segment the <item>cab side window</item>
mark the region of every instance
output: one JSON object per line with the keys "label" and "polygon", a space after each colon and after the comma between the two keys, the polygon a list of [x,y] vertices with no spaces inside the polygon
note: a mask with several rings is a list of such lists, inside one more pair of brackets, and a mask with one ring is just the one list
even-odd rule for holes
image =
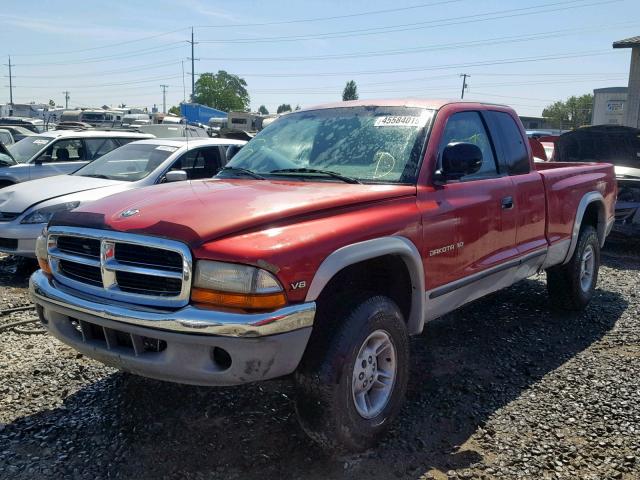
{"label": "cab side window", "polygon": [[44,163],[50,163],[76,161],[80,161],[85,159],[85,155],[82,140],[80,139],[64,139],[56,142],[47,148],[44,153],[37,158]]}
{"label": "cab side window", "polygon": [[497,148],[501,166],[511,175],[525,174],[530,172],[530,163],[528,151],[521,131],[512,116],[504,112],[494,111],[488,111],[484,113],[497,142]]}
{"label": "cab side window", "polygon": [[472,174],[462,177],[461,181],[490,178],[498,176],[498,171],[491,142],[483,121],[479,113],[474,111],[460,112],[451,116],[447,121],[440,144],[439,149],[438,161],[441,162],[443,152],[447,145],[451,143],[460,142],[472,143],[479,147],[482,153],[483,160],[480,170]]}
{"label": "cab side window", "polygon": [[189,180],[212,178],[218,172],[222,165],[222,157],[220,148],[217,146],[213,146],[192,150],[183,155],[171,168],[171,170],[182,170],[186,172]]}

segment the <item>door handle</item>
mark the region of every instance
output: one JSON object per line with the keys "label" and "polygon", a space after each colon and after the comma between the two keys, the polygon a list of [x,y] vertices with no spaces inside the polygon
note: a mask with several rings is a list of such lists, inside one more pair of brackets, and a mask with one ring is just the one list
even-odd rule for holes
{"label": "door handle", "polygon": [[513,208],[514,204],[513,198],[512,196],[508,196],[503,198],[502,197],[501,203],[502,209],[509,209]]}

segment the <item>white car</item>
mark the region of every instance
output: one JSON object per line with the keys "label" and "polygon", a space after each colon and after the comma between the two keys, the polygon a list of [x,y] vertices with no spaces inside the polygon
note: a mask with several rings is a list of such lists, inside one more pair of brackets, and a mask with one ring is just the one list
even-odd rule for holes
{"label": "white car", "polygon": [[139,188],[165,182],[211,178],[247,142],[227,139],[151,139],[132,142],[108,153],[71,174],[45,178],[11,186],[0,190],[0,252],[27,257],[35,257],[35,242],[43,228],[55,213],[73,209],[82,203],[99,199],[128,189]]}
{"label": "white car", "polygon": [[69,174],[91,161],[131,141],[154,137],[154,135],[123,131],[75,130],[57,130],[29,136],[7,147],[16,164],[0,168],[0,188],[26,181],[56,175]]}

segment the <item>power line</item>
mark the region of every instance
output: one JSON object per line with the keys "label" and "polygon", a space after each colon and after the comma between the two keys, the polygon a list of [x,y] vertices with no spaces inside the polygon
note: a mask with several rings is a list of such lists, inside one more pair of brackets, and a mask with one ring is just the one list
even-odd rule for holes
{"label": "power line", "polygon": [[[47,74],[47,78],[63,78],[74,77],[72,78],[81,77],[90,77],[133,72],[172,65],[178,65],[180,62],[179,58],[172,61],[139,65],[135,67],[116,69],[117,70],[100,71],[89,73],[76,73],[74,72],[62,75],[51,75]],[[20,75],[18,76],[14,76],[14,78],[42,78],[42,75]]]}
{"label": "power line", "polygon": [[58,52],[44,52],[25,54],[19,54],[13,56],[24,57],[45,56],[58,55],[62,55],[86,52],[115,47],[156,38],[187,30],[187,26],[179,29],[160,33],[135,39],[99,46],[81,49]]}
{"label": "power line", "polygon": [[445,0],[436,2],[396,8],[379,10],[349,14],[334,16],[292,20],[256,23],[238,24],[201,25],[194,28],[209,28],[248,27],[267,26],[315,22],[358,17],[411,10],[459,2],[464,0]]}
{"label": "power line", "polygon": [[533,33],[524,35],[512,35],[485,39],[425,46],[386,50],[359,52],[313,56],[266,57],[265,56],[253,57],[202,57],[201,60],[230,61],[270,62],[281,61],[315,61],[358,58],[399,55],[463,48],[518,42],[526,42],[534,40],[559,37],[586,32],[591,33],[595,30],[619,29],[622,25],[627,26],[638,25],[638,22],[605,26],[598,26],[576,28]]}
{"label": "power line", "polygon": [[[589,0],[571,0],[568,1],[549,3],[527,7],[516,8],[463,16],[459,16],[423,22],[418,22],[379,27],[338,31],[316,34],[273,37],[255,37],[242,39],[210,39],[200,40],[201,43],[221,43],[232,44],[280,42],[340,38],[373,35],[430,28],[488,21],[492,20],[539,14],[620,2],[621,0],[608,0],[584,3]],[[560,6],[556,8],[546,8]],[[542,9],[535,11],[531,10]]]}
{"label": "power line", "polygon": [[236,75],[244,77],[265,77],[269,78],[292,77],[344,76],[363,75],[373,75],[389,73],[402,73],[418,71],[427,71],[466,68],[480,66],[489,66],[509,64],[524,63],[551,60],[567,59],[617,54],[619,51],[613,50],[604,50],[602,51],[595,51],[573,52],[557,55],[553,55],[530,57],[521,57],[502,59],[490,61],[482,61],[465,63],[415,67],[409,68],[399,68],[361,71],[339,72],[304,72],[270,73],[240,73]]}
{"label": "power line", "polygon": [[[122,86],[138,84],[149,83],[171,79],[180,78],[180,75],[173,75],[175,76],[170,76],[154,77],[142,80],[136,81],[121,82],[100,84],[79,85],[71,86],[70,88],[78,89],[87,88],[107,87],[116,86]],[[59,88],[55,86],[33,85],[22,85],[21,88]]]}
{"label": "power line", "polygon": [[183,48],[184,44],[184,40],[179,42],[174,42],[129,52],[98,57],[92,57],[71,62],[67,61],[46,62],[28,63],[21,63],[20,66],[38,66],[61,65],[66,66],[93,63],[98,63],[113,60],[118,60],[160,53],[179,48]]}

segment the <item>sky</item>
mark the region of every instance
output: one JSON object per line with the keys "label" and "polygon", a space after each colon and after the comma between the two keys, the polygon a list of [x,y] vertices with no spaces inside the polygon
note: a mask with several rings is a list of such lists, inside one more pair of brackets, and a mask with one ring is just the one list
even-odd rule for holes
{"label": "sky", "polygon": [[253,111],[263,104],[273,113],[281,102],[304,107],[340,100],[346,81],[356,80],[360,98],[460,98],[463,72],[469,75],[465,98],[510,104],[522,115],[540,115],[544,107],[559,99],[591,92],[598,87],[627,86],[630,50],[612,50],[612,41],[640,35],[640,0],[426,0],[285,1],[281,0],[217,2],[201,0],[109,1],[4,0],[0,21],[0,57],[5,78],[0,103],[9,102],[8,56],[12,63],[14,103],[53,101],[64,106],[64,91],[70,91],[69,107],[126,104],[132,106],[162,107],[162,85],[167,85],[167,109],[191,94],[191,26],[195,34],[195,74],[225,70],[246,79]]}

